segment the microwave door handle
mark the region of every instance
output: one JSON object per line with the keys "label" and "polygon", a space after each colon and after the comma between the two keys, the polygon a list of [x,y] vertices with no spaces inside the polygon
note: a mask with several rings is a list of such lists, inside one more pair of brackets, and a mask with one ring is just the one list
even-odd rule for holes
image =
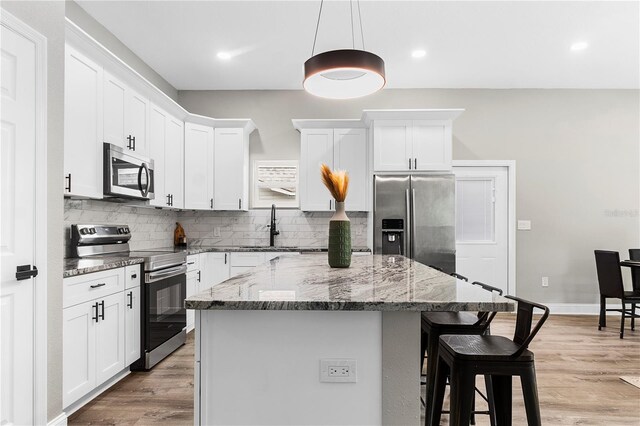
{"label": "microwave door handle", "polygon": [[[149,170],[146,164],[147,163],[142,163],[139,169],[138,174],[138,186],[142,196],[145,197],[147,196],[149,191],[150,185],[150,177]],[[144,169],[145,173],[145,174],[147,178],[145,187],[142,186],[142,173]]]}

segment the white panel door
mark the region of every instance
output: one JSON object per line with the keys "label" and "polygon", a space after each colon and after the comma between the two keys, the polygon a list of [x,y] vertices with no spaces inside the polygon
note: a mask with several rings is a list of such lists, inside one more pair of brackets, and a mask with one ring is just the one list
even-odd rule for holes
{"label": "white panel door", "polygon": [[35,257],[35,244],[34,235],[36,202],[35,198],[36,118],[36,76],[35,65],[36,53],[34,43],[3,26],[1,30],[1,71],[0,78],[2,118],[1,122],[0,181],[1,190],[0,205],[0,255],[1,259],[0,316],[0,371],[1,389],[0,424],[34,424],[34,381],[33,372],[34,324],[33,320],[34,288],[38,279],[31,278],[18,281],[15,276],[17,265],[33,265]]}
{"label": "white panel door", "polygon": [[165,187],[166,176],[165,157],[165,149],[167,136],[166,134],[168,119],[168,114],[162,109],[152,104],[150,109],[149,132],[149,155],[154,161],[154,188],[155,198],[149,202],[151,205],[159,207],[166,207],[170,206],[168,194]]}
{"label": "white panel door", "polygon": [[200,291],[208,289],[229,278],[230,270],[229,253],[210,252],[208,253],[202,253],[200,260],[200,269],[202,273],[202,278],[200,284]]}
{"label": "white panel door", "polygon": [[149,100],[132,89],[127,90],[126,133],[133,138],[132,147],[135,152],[144,155],[148,155],[149,151],[149,121],[150,105]]}
{"label": "white panel door", "polygon": [[124,346],[125,350],[125,367],[130,365],[141,357],[141,310],[140,287],[135,287],[125,291],[125,342]]}
{"label": "white panel door", "polygon": [[166,194],[171,195],[171,207],[181,209],[184,205],[183,185],[184,155],[184,125],[182,121],[173,117],[169,116],[167,122],[165,145],[164,162],[164,186]]}
{"label": "white panel door", "polygon": [[127,148],[128,141],[125,127],[126,115],[127,91],[126,85],[106,71],[104,71],[103,76],[104,81],[103,108],[104,125],[103,130],[103,142],[113,144],[123,148]]}
{"label": "white panel door", "polygon": [[213,188],[214,182],[213,158],[214,154],[214,135],[213,128],[190,123],[185,123],[184,160],[184,209],[213,210],[213,206],[214,192]]}
{"label": "white panel door", "polygon": [[100,385],[125,368],[125,343],[124,339],[125,329],[124,325],[125,313],[124,292],[119,292],[98,300],[99,318],[95,328],[96,332],[96,385]]}
{"label": "white panel door", "polygon": [[508,173],[506,168],[498,167],[453,167],[456,178],[456,271],[474,281],[480,281],[502,289],[506,292],[508,287]]}
{"label": "white panel door", "polygon": [[215,184],[214,197],[214,208],[217,210],[248,210],[248,204],[244,197],[246,183],[245,178],[248,165],[246,163],[245,158],[244,131],[240,128],[215,128],[214,144],[215,148],[214,155],[214,180]]}
{"label": "white panel door", "polygon": [[414,121],[412,129],[412,156],[414,159],[413,169],[421,171],[447,170],[451,169],[452,152],[451,139],[451,125],[444,122],[422,121]]}
{"label": "white panel door", "polygon": [[65,53],[65,59],[64,144],[64,159],[65,195],[70,195],[97,198],[102,198],[103,194],[102,158],[103,118],[103,72],[102,67],[66,44]]}
{"label": "white panel door", "polygon": [[323,162],[333,169],[333,129],[303,129],[301,132],[301,148],[300,171],[299,181],[300,187],[300,202],[301,210],[306,211],[331,211],[333,200],[328,190],[322,182],[320,172],[320,167]]}
{"label": "white panel door", "polygon": [[367,211],[367,191],[368,185],[367,156],[367,146],[366,129],[359,128],[355,129],[334,129],[334,168],[338,170],[344,170],[348,172],[349,178],[349,186],[348,195],[346,199],[346,210],[351,211]]}
{"label": "white panel door", "polygon": [[98,302],[94,300],[63,309],[63,407],[67,407],[74,402],[95,388],[96,384],[96,337],[95,330],[98,319]]}
{"label": "white panel door", "polygon": [[374,171],[406,171],[413,167],[409,162],[412,156],[412,135],[411,130],[412,122],[404,120],[375,120],[374,125]]}

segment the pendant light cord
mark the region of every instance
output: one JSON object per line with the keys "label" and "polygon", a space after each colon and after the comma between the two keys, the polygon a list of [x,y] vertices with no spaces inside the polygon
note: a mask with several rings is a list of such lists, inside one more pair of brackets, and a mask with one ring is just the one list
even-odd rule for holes
{"label": "pendant light cord", "polygon": [[325,0],[321,0],[317,22],[314,38],[313,46],[312,48],[312,52],[311,56],[313,57],[314,56],[315,48],[317,37],[319,26],[322,11],[323,5],[323,1]]}
{"label": "pendant light cord", "polygon": [[362,22],[362,18],[360,8],[360,0],[357,0],[358,13],[360,26],[361,34],[361,36],[363,51],[365,51],[365,45],[363,31]]}
{"label": "pendant light cord", "polygon": [[350,0],[350,10],[351,24],[352,42],[352,49],[356,50],[355,49],[355,45],[354,30],[353,9],[352,0]]}

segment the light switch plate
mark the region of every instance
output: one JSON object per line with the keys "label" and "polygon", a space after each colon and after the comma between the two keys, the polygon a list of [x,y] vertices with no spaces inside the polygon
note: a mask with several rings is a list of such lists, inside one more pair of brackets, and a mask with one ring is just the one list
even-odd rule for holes
{"label": "light switch plate", "polygon": [[355,359],[320,359],[320,382],[349,383],[353,383],[357,382],[357,373],[356,369],[357,363]]}
{"label": "light switch plate", "polygon": [[531,221],[529,220],[518,220],[517,223],[517,229],[520,230],[531,230]]}

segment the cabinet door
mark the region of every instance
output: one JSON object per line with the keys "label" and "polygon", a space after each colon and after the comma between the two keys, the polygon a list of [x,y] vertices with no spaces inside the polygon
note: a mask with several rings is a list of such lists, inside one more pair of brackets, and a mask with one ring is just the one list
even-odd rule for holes
{"label": "cabinet door", "polygon": [[[197,293],[199,287],[198,283],[199,271],[193,271],[187,273],[186,282],[186,296],[187,298]],[[186,331],[189,332],[194,329],[195,319],[195,314],[194,310],[188,309],[186,311]]]}
{"label": "cabinet door", "polygon": [[200,291],[208,289],[229,278],[229,257],[228,253],[211,252],[207,253],[200,253],[200,268],[202,275],[200,286]]}
{"label": "cabinet door", "polygon": [[125,342],[124,346],[125,352],[125,367],[130,365],[141,357],[141,310],[140,287],[135,287],[125,291]]}
{"label": "cabinet door", "polygon": [[244,131],[240,128],[216,128],[214,140],[215,149],[214,158],[214,180],[215,184],[214,199],[214,209],[219,210],[248,210],[246,195],[248,168],[248,150],[244,142]]}
{"label": "cabinet door", "polygon": [[169,115],[167,122],[165,145],[164,164],[164,185],[166,194],[171,195],[171,207],[179,209],[183,208],[184,204],[183,185],[184,149],[184,126],[182,121],[170,116]]}
{"label": "cabinet door", "polygon": [[329,192],[322,182],[320,174],[320,165],[324,163],[333,168],[333,129],[303,129],[301,132],[301,146],[300,173],[299,179],[300,189],[300,198],[301,210],[306,211],[330,211],[332,207],[332,198]]}
{"label": "cabinet door", "polygon": [[104,87],[103,118],[104,116],[103,139],[104,142],[116,145],[122,148],[127,148],[127,142],[125,131],[125,115],[127,96],[127,87],[119,80],[106,71],[104,71]]}
{"label": "cabinet door", "polygon": [[190,123],[185,123],[185,138],[184,147],[185,151],[184,172],[184,209],[190,209],[211,210],[213,207],[213,165],[214,135],[213,128]]}
{"label": "cabinet door", "polygon": [[411,121],[399,120],[376,120],[374,123],[374,171],[404,171],[412,169],[414,165],[409,163],[412,157],[411,138]]}
{"label": "cabinet door", "polygon": [[448,122],[428,121],[414,121],[412,129],[412,139],[413,157],[415,160],[414,169],[422,171],[443,170],[450,170],[452,166],[451,162],[452,158],[452,149],[451,126]]}
{"label": "cabinet door", "polygon": [[98,300],[99,318],[95,328],[96,350],[96,385],[98,386],[106,381],[125,368],[124,322],[125,320],[125,313],[124,292],[119,292]]}
{"label": "cabinet door", "polygon": [[63,407],[67,407],[92,390],[96,385],[96,367],[95,363],[96,353],[95,331],[97,314],[96,315],[95,300],[63,309]]}
{"label": "cabinet door", "polygon": [[150,105],[149,100],[141,95],[133,89],[129,89],[127,93],[126,129],[126,133],[136,140],[133,141],[133,150],[137,153],[145,155],[149,155],[149,121]]}
{"label": "cabinet door", "polygon": [[347,170],[349,177],[349,186],[348,195],[346,199],[346,209],[349,211],[367,211],[368,174],[367,167],[367,142],[365,129],[334,129],[334,168],[340,170]]}
{"label": "cabinet door", "polygon": [[64,152],[64,181],[65,187],[64,194],[68,195],[95,198],[102,198],[103,194],[102,170],[103,106],[103,69],[97,64],[67,45],[65,53]]}
{"label": "cabinet door", "polygon": [[165,150],[167,137],[166,132],[168,119],[167,112],[152,104],[150,112],[150,120],[149,133],[150,137],[149,148],[149,155],[154,161],[154,183],[155,199],[149,201],[151,205],[159,207],[169,207],[168,191],[166,190],[165,183],[167,175],[165,164]]}

